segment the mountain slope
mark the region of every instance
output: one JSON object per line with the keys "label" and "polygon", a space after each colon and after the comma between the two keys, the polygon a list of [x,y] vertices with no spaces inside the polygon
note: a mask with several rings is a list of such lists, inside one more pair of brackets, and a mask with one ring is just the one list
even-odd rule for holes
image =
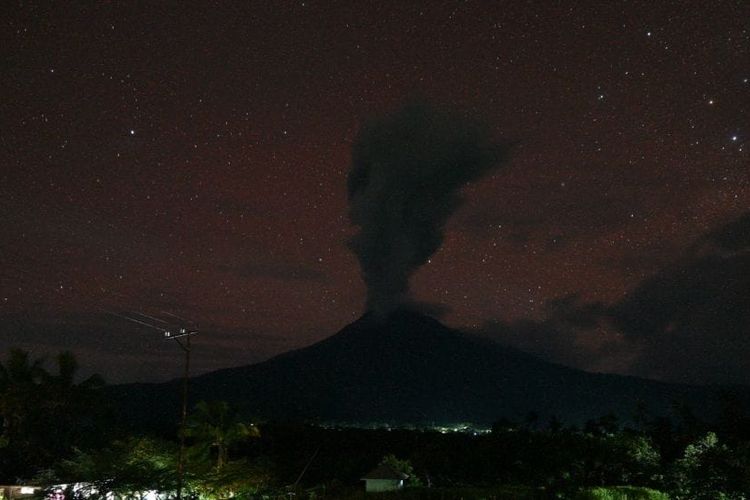
{"label": "mountain slope", "polygon": [[[415,423],[446,423],[469,422],[488,425],[501,417],[520,419],[534,410],[543,419],[555,415],[565,422],[577,423],[612,412],[624,419],[632,418],[639,403],[660,414],[667,413],[673,402],[686,402],[696,409],[706,411],[711,406],[712,390],[708,388],[666,384],[632,377],[588,373],[545,362],[525,353],[450,329],[430,317],[407,311],[397,311],[382,322],[368,314],[346,327],[337,334],[309,347],[286,353],[259,364],[213,372],[190,380],[191,400],[225,400],[240,408],[245,415],[273,419],[308,419],[324,421]],[[163,384],[138,384],[121,386],[115,390],[127,419],[142,422],[155,419],[172,424],[177,416],[179,380]]]}

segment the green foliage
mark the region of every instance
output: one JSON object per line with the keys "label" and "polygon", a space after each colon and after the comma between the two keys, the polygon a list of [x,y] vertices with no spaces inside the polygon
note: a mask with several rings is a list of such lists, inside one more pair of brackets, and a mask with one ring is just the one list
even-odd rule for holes
{"label": "green foliage", "polygon": [[[142,437],[131,437],[123,440],[116,441],[106,448],[86,452],[77,450],[74,457],[59,463],[53,476],[37,477],[39,484],[70,483],[80,482],[88,484],[83,494],[86,498],[103,499],[110,493],[126,498],[138,498],[146,491],[153,490],[164,492],[175,491],[177,484],[177,443]],[[245,459],[225,463],[221,469],[207,467],[187,471],[184,488],[185,494],[192,498],[220,499],[229,498],[246,498],[271,484],[272,478],[270,465],[263,461],[252,461]]]}
{"label": "green foliage", "polygon": [[705,500],[720,498],[724,499],[745,500],[750,490],[750,466],[747,446],[743,449],[732,449],[727,445],[720,442],[716,434],[712,432],[708,432],[687,446],[682,457],[674,465],[671,477],[671,490],[673,497],[677,499]]}
{"label": "green foliage", "polygon": [[437,500],[456,499],[489,500],[548,500],[548,496],[541,488],[514,486],[475,487],[465,486],[463,487],[452,487],[432,488],[416,487],[392,492],[364,493],[361,488],[351,489],[337,489],[333,491],[328,491],[320,498],[334,498],[338,500],[382,500],[391,499],[414,500]]}
{"label": "green foliage", "polygon": [[193,439],[189,452],[193,461],[204,462],[215,460],[215,469],[220,470],[229,462],[229,451],[231,446],[247,439],[260,436],[257,426],[239,421],[236,411],[225,401],[201,401],[196,405],[194,413],[188,418],[185,435]]}
{"label": "green foliage", "polygon": [[670,496],[665,493],[648,488],[625,486],[617,486],[615,487],[599,487],[586,489],[580,492],[575,496],[575,500],[669,500]]}
{"label": "green foliage", "polygon": [[410,461],[405,459],[398,459],[394,454],[390,454],[383,457],[381,461],[381,465],[387,465],[396,471],[408,476],[405,482],[407,486],[416,487],[423,485],[417,476]]}
{"label": "green foliage", "polygon": [[191,474],[188,480],[188,489],[201,498],[215,499],[236,498],[248,498],[270,487],[272,483],[271,465],[267,461],[259,460],[252,461],[245,459],[228,462],[220,469],[214,469],[198,474]]}
{"label": "green foliage", "polygon": [[113,442],[109,447],[88,451],[77,450],[71,459],[63,460],[57,467],[56,475],[59,482],[85,482],[90,484],[90,489],[87,493],[87,498],[104,498],[104,493],[111,492],[120,495],[132,495],[150,490],[169,491],[176,488],[176,444],[144,437],[131,437],[124,440]]}
{"label": "green foliage", "polygon": [[[188,456],[184,486],[186,494],[198,498],[253,498],[275,490],[283,494],[285,485],[296,484],[300,497],[355,498],[364,493],[357,482],[379,457],[392,468],[409,476],[405,491],[380,495],[384,498],[536,498],[545,497],[587,500],[666,500],[665,490],[674,500],[747,500],[750,496],[750,420],[737,400],[730,400],[716,427],[694,419],[688,409],[681,410],[677,424],[667,418],[642,419],[641,432],[623,429],[611,415],[588,422],[582,430],[553,423],[546,431],[532,414],[523,425],[499,421],[487,435],[398,430],[333,429],[303,425],[267,424],[261,437],[258,428],[241,420],[234,409],[222,401],[198,402],[186,425]],[[134,436],[113,441],[100,377],[77,381],[78,364],[71,353],[61,353],[50,371],[24,351],[12,350],[0,366],[0,484],[34,476],[39,484],[90,482],[92,499],[101,491],[134,497],[147,490],[174,491],[176,485],[177,443]],[[524,484],[513,491],[502,484]],[[297,485],[300,470],[306,473]],[[715,428],[718,434],[705,430]]]}

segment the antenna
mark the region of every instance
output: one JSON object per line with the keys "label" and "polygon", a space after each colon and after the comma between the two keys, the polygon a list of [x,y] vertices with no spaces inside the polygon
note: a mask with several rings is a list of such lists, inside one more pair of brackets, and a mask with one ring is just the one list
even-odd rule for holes
{"label": "antenna", "polygon": [[155,329],[160,331],[164,331],[164,328],[159,327],[149,323],[124,315],[116,313],[112,311],[102,309],[107,313],[121,318],[153,329]]}
{"label": "antenna", "polygon": [[164,339],[174,339],[176,340],[180,338],[185,337],[199,333],[197,330],[190,330],[181,327],[175,331],[168,330],[164,330]]}
{"label": "antenna", "polygon": [[168,324],[168,322],[159,318],[157,318],[141,312],[135,312],[135,314],[136,314],[143,317],[156,321],[160,323]]}

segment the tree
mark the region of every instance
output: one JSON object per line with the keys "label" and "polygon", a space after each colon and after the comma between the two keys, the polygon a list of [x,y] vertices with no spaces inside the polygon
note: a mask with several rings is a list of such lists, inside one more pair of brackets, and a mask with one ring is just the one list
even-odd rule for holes
{"label": "tree", "polygon": [[406,459],[400,459],[391,454],[384,456],[379,465],[386,465],[395,471],[407,475],[406,484],[409,486],[421,486],[421,482],[415,473],[412,465],[410,461]]}
{"label": "tree", "polygon": [[102,394],[104,383],[100,377],[92,376],[80,383],[75,382],[78,365],[72,353],[64,352],[57,356],[57,370],[54,375],[45,370],[43,359],[32,359],[28,352],[13,348],[9,353],[5,363],[0,365],[0,418],[2,425],[0,444],[4,449],[0,456],[0,470],[6,479],[27,476],[40,468],[49,466],[56,460],[71,455],[74,445],[80,447],[94,446],[104,442],[106,406]]}
{"label": "tree", "polygon": [[80,492],[87,498],[111,498],[111,494],[132,498],[151,490],[162,491],[173,491],[176,487],[174,444],[154,439],[141,437],[130,437],[123,440],[115,441],[107,447],[88,451],[76,450],[70,459],[62,460],[56,467],[55,476],[56,482],[71,483],[84,483],[86,491]]}
{"label": "tree", "polygon": [[5,365],[0,364],[0,416],[3,426],[3,437],[7,440],[14,438],[22,432],[30,417],[31,410],[38,401],[39,392],[37,389],[43,378],[47,374],[43,367],[43,359],[31,360],[29,353],[18,349],[12,349],[7,358]]}
{"label": "tree", "polygon": [[258,428],[254,425],[241,422],[235,410],[225,401],[214,401],[210,402],[202,401],[195,406],[195,411],[188,419],[185,432],[187,437],[192,438],[193,444],[190,449],[193,456],[204,460],[215,459],[215,467],[218,472],[228,463],[230,446],[246,439],[260,436]]}
{"label": "tree", "polygon": [[2,434],[0,434],[0,480],[12,480],[25,474],[36,465],[43,463],[50,458],[42,435],[45,435],[43,421],[44,413],[42,408],[43,392],[40,388],[45,373],[41,359],[32,360],[28,352],[13,348],[9,353],[4,364],[0,364],[0,420],[2,420]]}
{"label": "tree", "polygon": [[42,404],[47,420],[54,426],[55,432],[50,438],[49,445],[56,454],[66,455],[70,450],[71,445],[85,448],[101,441],[108,423],[109,412],[102,393],[105,383],[101,376],[95,374],[77,383],[76,378],[79,366],[75,357],[69,350],[58,354],[56,358],[56,373],[44,373],[42,382],[45,398]]}
{"label": "tree", "polygon": [[697,500],[721,498],[726,499],[745,499],[745,492],[750,491],[750,476],[747,464],[747,453],[731,449],[725,444],[721,443],[715,433],[709,432],[704,435],[686,447],[682,458],[675,463],[672,478],[672,496],[677,499],[693,499]]}

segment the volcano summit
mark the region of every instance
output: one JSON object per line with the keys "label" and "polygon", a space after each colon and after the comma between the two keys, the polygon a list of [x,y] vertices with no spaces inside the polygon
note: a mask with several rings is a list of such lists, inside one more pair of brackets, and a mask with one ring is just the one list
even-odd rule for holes
{"label": "volcano summit", "polygon": [[[657,414],[667,414],[674,403],[685,403],[702,412],[709,412],[714,400],[712,388],[668,384],[625,376],[589,373],[546,362],[526,353],[446,327],[433,318],[401,308],[384,318],[368,313],[329,338],[308,347],[286,353],[258,364],[216,371],[193,379],[190,388],[191,400],[227,400],[246,416],[275,420],[303,420],[321,422],[416,424],[450,424],[464,421],[486,426],[501,418],[520,420],[533,411],[544,421],[554,415],[566,423],[577,423],[611,413],[625,420],[631,420],[639,406]],[[155,419],[171,423],[178,405],[178,381],[161,384],[132,384],[115,388],[127,418],[142,422]],[[153,409],[147,418],[138,408]]]}

